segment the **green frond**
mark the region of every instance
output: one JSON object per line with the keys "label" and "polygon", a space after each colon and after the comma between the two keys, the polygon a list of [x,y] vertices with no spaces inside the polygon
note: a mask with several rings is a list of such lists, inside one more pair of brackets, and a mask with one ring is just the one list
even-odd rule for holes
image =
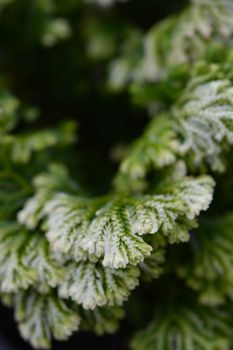
{"label": "green frond", "polygon": [[109,203],[96,213],[96,217],[92,222],[81,244],[82,248],[92,254],[99,256],[103,256],[103,265],[116,268],[124,267],[128,264],[134,265],[144,260],[144,257],[149,255],[152,249],[142,241],[141,236],[145,234],[153,234],[160,231],[167,236],[170,243],[188,240],[189,236],[186,228],[193,224],[190,221],[203,210],[207,209],[212,198],[212,193],[213,181],[207,177],[203,177],[198,179],[188,179],[182,183],[175,185],[173,189],[168,189],[166,194],[160,195],[145,195],[134,197],[117,202]]}
{"label": "green frond", "polygon": [[[228,144],[233,144],[233,89],[232,82],[226,78],[220,67],[216,65],[210,66],[206,74],[207,68],[205,65],[201,65],[197,70],[198,74],[191,79],[185,91],[177,104],[172,111],[172,114],[175,119],[174,127],[181,136],[182,140],[181,151],[183,151],[191,161],[194,166],[199,166],[207,163],[214,170],[222,170],[223,166],[222,161],[222,153]],[[198,70],[203,69],[203,74]]]}
{"label": "green frond", "polygon": [[[91,257],[95,256],[98,258],[105,256],[104,266],[115,267],[125,267],[128,263],[135,264],[144,258],[144,254],[149,255],[152,248],[140,238],[132,232],[131,224],[128,218],[128,213],[126,208],[115,203],[108,202],[105,207],[101,207],[102,201],[93,202],[80,198],[63,194],[57,196],[47,204],[46,210],[48,217],[47,225],[48,225],[47,237],[53,249],[66,253],[70,252],[75,260],[79,260],[85,257],[85,251]],[[106,212],[106,215],[99,216],[101,212]],[[112,259],[110,263],[106,263],[106,259]]]}
{"label": "green frond", "polygon": [[44,215],[48,214],[48,217],[46,225],[48,229],[46,234],[47,238],[53,250],[61,253],[69,254],[77,261],[84,259],[87,255],[81,247],[80,242],[82,239],[88,228],[90,218],[94,215],[95,209],[99,207],[89,199],[60,193],[55,196],[52,200],[48,202],[44,208]]}
{"label": "green frond", "polygon": [[143,63],[145,78],[148,80],[157,80],[163,78],[170,67],[182,64],[189,64],[204,57],[209,47],[216,45],[224,47],[231,46],[233,37],[233,26],[232,22],[233,8],[231,0],[221,1],[223,0],[209,0],[205,1],[193,0],[191,5],[179,15],[171,17],[154,26],[145,37],[144,65]]}
{"label": "green frond", "polygon": [[75,124],[72,120],[64,123],[57,128],[51,129],[41,130],[23,134],[23,133],[15,135],[6,135],[1,138],[0,143],[1,147],[7,147],[10,151],[13,162],[20,163],[27,163],[31,159],[35,152],[41,152],[49,148],[57,146],[61,147],[65,145],[70,144],[74,142],[76,137],[75,133],[76,129]]}
{"label": "green frond", "polygon": [[174,349],[181,350],[181,349],[188,350],[196,349],[197,350],[207,350],[211,349],[216,350],[229,350],[230,348],[229,334],[231,334],[230,319],[228,314],[218,310],[207,308],[202,308],[195,305],[195,309],[186,308],[178,305],[174,310],[158,315],[148,328],[138,333],[134,338],[132,342],[132,350],[176,350]]}
{"label": "green frond", "polygon": [[203,222],[199,229],[195,235],[196,239],[193,246],[192,257],[189,261],[186,266],[178,268],[179,275],[185,279],[188,285],[199,293],[200,302],[207,304],[222,304],[227,297],[233,300],[233,214],[228,214],[213,220],[213,218],[209,221]]}
{"label": "green frond", "polygon": [[43,209],[46,203],[51,197],[52,193],[49,191],[45,190],[35,194],[35,195],[27,200],[23,208],[18,213],[17,218],[18,222],[24,225],[29,229],[35,229],[38,225],[43,217]]}
{"label": "green frond", "polygon": [[[0,0],[0,116],[0,298],[4,305],[15,309],[15,316],[22,337],[37,349],[50,349],[54,340],[66,340],[76,331],[91,331],[99,335],[116,332],[122,317],[127,316],[119,333],[121,343],[135,350],[230,350],[233,346],[232,328],[233,302],[233,220],[232,177],[233,165],[231,153],[233,140],[233,0],[187,0],[187,7],[171,16],[165,15],[185,6],[185,0],[168,0],[161,6],[159,0],[125,4],[126,0]],[[76,121],[80,120],[80,146],[76,145]],[[69,171],[86,186],[86,191],[69,175]],[[215,199],[208,214],[202,215],[212,202],[216,182]],[[135,328],[139,330],[129,346],[128,341]],[[151,323],[145,330],[139,331],[151,319]],[[119,172],[113,174],[119,160]],[[142,134],[128,145],[142,130]]]}
{"label": "green frond", "polygon": [[115,180],[116,188],[125,190],[125,187],[137,187],[140,180],[143,181],[150,170],[155,169],[160,169],[168,166],[174,164],[177,159],[177,155],[179,152],[179,142],[175,133],[172,122],[167,115],[161,115],[156,117],[150,122],[142,136],[131,146],[128,153],[121,163],[120,169]]}
{"label": "green frond", "polygon": [[37,279],[33,286],[38,288],[36,289],[42,293],[48,292],[50,288],[53,288],[59,285],[64,279],[67,273],[67,269],[63,266],[57,261],[55,256],[52,255],[50,247],[44,235],[33,233],[29,233],[35,237],[31,242],[27,244],[27,251],[24,257],[24,261],[25,265],[34,268],[37,274]]}
{"label": "green frond", "polygon": [[145,257],[151,254],[152,248],[141,236],[147,234],[154,234],[160,231],[167,237],[170,243],[189,240],[188,228],[192,226],[194,218],[203,210],[207,209],[212,199],[214,182],[211,178],[204,176],[196,179],[188,178],[164,189],[166,193],[159,195],[140,195],[133,197],[118,197],[110,199],[94,200],[89,202],[80,197],[63,194],[58,194],[47,204],[45,211],[48,217],[47,224],[48,228],[47,237],[53,249],[66,253],[70,252],[77,261],[83,258],[83,250],[91,257],[103,258],[103,266],[113,268],[125,268],[128,264],[135,265],[143,261]]}
{"label": "green frond", "polygon": [[[86,233],[81,242],[81,246],[83,250],[88,252],[91,256],[93,254],[99,257],[103,257],[103,266],[114,268],[125,268],[128,264],[135,265],[144,260],[144,257],[150,255],[152,248],[138,235],[139,227],[136,227],[136,223],[140,221],[135,221],[135,202],[134,200],[131,206],[127,200],[121,199],[123,200],[110,201],[96,212],[95,216],[90,224]],[[142,221],[143,228],[147,229],[147,222]],[[156,231],[156,227],[150,227],[150,229]]]}
{"label": "green frond", "polygon": [[189,177],[185,177],[173,183],[163,183],[163,193],[167,195],[170,194],[174,196],[178,201],[183,202],[184,214],[189,220],[193,220],[197,216],[204,210],[204,211],[208,209],[213,197],[213,189],[215,185],[215,181],[209,176],[203,175],[196,178]]}
{"label": "green frond", "polygon": [[171,68],[181,66],[186,64],[190,66],[196,61],[204,58],[212,48],[220,47],[223,48],[231,48],[233,41],[233,26],[232,22],[233,6],[231,0],[203,0],[193,0],[190,5],[179,14],[171,16],[152,27],[144,36],[137,30],[132,31],[129,36],[125,38],[125,44],[117,58],[113,60],[110,66],[109,79],[110,86],[116,89],[121,89],[131,82],[137,82],[141,83],[145,81],[151,82],[162,81]]}
{"label": "green frond", "polygon": [[92,330],[98,335],[102,335],[106,333],[113,333],[117,330],[119,325],[119,320],[123,319],[124,313],[124,312],[122,308],[118,307],[114,306],[116,307],[106,307],[96,308],[93,310],[84,310],[86,309],[81,310],[81,314],[82,318],[81,323],[81,328],[85,330]]}
{"label": "green frond", "polygon": [[19,329],[21,334],[24,339],[30,342],[33,347],[43,349],[50,349],[52,338],[59,340],[64,340],[71,336],[71,334],[79,328],[80,319],[78,314],[67,306],[64,301],[63,301],[55,295],[51,294],[45,295],[39,295],[36,291],[31,290],[17,293],[15,300],[15,317],[19,324]]}
{"label": "green frond", "polygon": [[27,255],[28,245],[31,241],[31,237],[30,233],[26,232],[17,224],[9,222],[5,222],[0,224],[0,274],[1,278],[0,287],[1,291],[6,293],[15,292],[22,288],[26,288],[37,280],[37,274],[36,269],[26,263],[25,258]]}
{"label": "green frond", "polygon": [[99,306],[110,305],[108,306],[121,305],[127,299],[131,291],[138,285],[139,271],[136,267],[128,267],[122,270],[118,270],[102,267],[104,266],[86,261],[69,265],[67,274],[65,278],[59,286],[59,295],[63,298],[70,298],[78,304],[80,304],[86,309],[93,309]]}
{"label": "green frond", "polygon": [[124,191],[127,190],[139,191],[146,187],[146,177],[151,170],[168,169],[169,165],[176,164],[178,160],[182,159],[186,161],[188,167],[192,169],[201,168],[210,168],[215,171],[221,171],[225,169],[224,159],[224,155],[229,150],[229,146],[233,144],[233,96],[232,71],[220,65],[215,64],[209,65],[199,62],[193,68],[191,74],[191,78],[177,102],[167,114],[156,116],[148,125],[146,130],[139,139],[135,142],[122,162],[118,173],[115,180],[116,189]]}
{"label": "green frond", "polygon": [[58,285],[64,277],[65,271],[63,267],[57,263],[55,259],[52,257],[48,243],[42,234],[29,232],[19,225],[13,222],[2,222],[0,226],[0,274],[1,278],[0,287],[1,291],[7,293],[16,292],[20,289],[25,289],[32,285],[37,285],[38,290],[47,291],[50,287],[54,287]]}
{"label": "green frond", "polygon": [[33,183],[35,190],[35,195],[27,200],[22,210],[19,211],[18,216],[18,221],[29,229],[35,229],[43,217],[45,213],[43,211],[46,204],[51,198],[53,194],[59,191],[75,192],[79,192],[79,187],[77,183],[70,178],[66,168],[60,164],[51,164],[47,172],[38,175],[34,178]]}

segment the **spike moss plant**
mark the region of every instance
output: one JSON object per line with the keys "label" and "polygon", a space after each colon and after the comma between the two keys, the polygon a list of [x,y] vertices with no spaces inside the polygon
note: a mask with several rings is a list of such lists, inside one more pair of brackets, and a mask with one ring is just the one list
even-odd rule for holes
{"label": "spike moss plant", "polygon": [[5,305],[12,308],[22,337],[34,348],[51,349],[54,340],[67,340],[74,332],[91,331],[99,335],[116,332],[124,321],[123,344],[134,350],[233,350],[233,180],[232,176],[233,114],[233,0],[193,0],[188,3],[177,1],[177,10],[174,14],[174,1],[165,0],[167,11],[161,11],[159,0],[151,4],[155,15],[145,23],[142,17],[136,1],[84,0],[26,0],[20,1],[0,1],[0,256],[0,298]]}

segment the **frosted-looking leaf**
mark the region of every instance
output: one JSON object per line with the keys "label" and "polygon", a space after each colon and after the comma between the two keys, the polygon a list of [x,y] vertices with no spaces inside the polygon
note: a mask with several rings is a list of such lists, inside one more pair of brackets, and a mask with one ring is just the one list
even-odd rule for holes
{"label": "frosted-looking leaf", "polygon": [[[188,230],[193,224],[193,219],[203,210],[207,209],[212,199],[214,181],[206,175],[196,179],[188,178],[169,187],[163,195],[145,195],[130,197],[116,198],[111,200],[101,199],[88,202],[83,202],[82,198],[63,194],[57,195],[48,203],[46,209],[48,229],[47,236],[53,249],[57,249],[66,253],[70,251],[77,261],[83,258],[83,250],[91,257],[103,258],[103,266],[114,268],[125,268],[128,264],[135,265],[143,261],[145,257],[150,255],[153,248],[140,237],[145,234],[153,234],[159,231],[168,237],[170,243],[189,240]],[[75,246],[75,255],[73,248]]]}
{"label": "frosted-looking leaf", "polygon": [[44,236],[36,232],[29,232],[19,225],[13,222],[5,222],[0,225],[0,280],[0,290],[6,293],[15,292],[21,289],[25,289],[32,285],[37,285],[39,289],[45,291],[50,287],[54,287],[61,281],[64,276],[65,271],[63,267],[56,262],[51,255],[49,246]]}
{"label": "frosted-looking leaf", "polygon": [[103,265],[115,268],[124,268],[128,264],[136,265],[140,262],[144,260],[144,257],[150,255],[152,249],[135,231],[133,225],[133,217],[130,215],[128,203],[121,202],[109,203],[104,207],[102,208],[96,213],[96,217],[91,223],[86,234],[81,242],[81,247],[90,254],[94,254],[99,257],[103,256]]}
{"label": "frosted-looking leaf", "polygon": [[43,192],[37,193],[32,197],[27,200],[26,203],[23,208],[18,213],[18,214],[17,218],[19,223],[24,224],[25,224],[28,229],[35,229],[43,217],[43,209],[45,205],[46,202],[50,199],[51,193],[48,191],[44,190]]}
{"label": "frosted-looking leaf", "polygon": [[87,254],[83,250],[80,245],[80,242],[83,236],[86,232],[90,223],[90,218],[94,215],[96,206],[94,201],[86,198],[73,196],[65,194],[57,194],[52,200],[48,202],[44,209],[44,215],[48,214],[47,224],[48,230],[46,234],[47,238],[51,244],[52,249],[57,252],[71,255],[76,261],[85,258]]}
{"label": "frosted-looking leaf", "polygon": [[[52,248],[65,253],[70,252],[77,261],[85,257],[84,251],[92,258],[95,257],[99,258],[105,254],[105,259],[111,259],[115,264],[106,264],[106,266],[115,267],[125,267],[128,263],[135,264],[144,259],[144,255],[149,255],[152,248],[132,231],[132,225],[125,205],[110,202],[101,208],[102,200],[98,201],[99,211],[97,208],[95,200],[93,206],[91,202],[82,201],[82,198],[66,195],[58,195],[48,203],[46,209],[48,217],[48,229],[47,236]],[[106,213],[104,216],[99,214]]]}
{"label": "frosted-looking leaf", "polygon": [[28,290],[30,291],[17,293],[15,300],[15,317],[19,324],[19,329],[21,334],[24,339],[30,342],[33,347],[43,349],[49,349],[51,346],[52,337],[58,340],[65,340],[71,336],[71,334],[79,328],[80,319],[77,313],[69,308],[64,301],[63,301],[55,295],[51,294],[40,295],[35,290]]}
{"label": "frosted-looking leaf", "polygon": [[162,315],[158,315],[148,328],[138,333],[134,338],[132,342],[132,349],[135,350],[178,350],[182,349],[189,350],[193,349],[198,350],[207,350],[211,349],[220,350],[229,350],[229,334],[231,334],[230,320],[229,315],[218,310],[207,308],[201,308],[195,305],[195,309],[186,308],[178,305],[177,308]]}
{"label": "frosted-looking leaf", "polygon": [[192,219],[202,211],[207,209],[212,199],[214,182],[211,178],[204,176],[197,179],[187,179],[177,184],[163,195],[148,195],[129,198],[119,203],[108,204],[96,213],[96,217],[92,222],[88,230],[81,243],[81,247],[86,250],[91,254],[104,257],[102,265],[117,268],[124,267],[128,264],[135,265],[144,260],[144,257],[149,255],[152,249],[144,242],[140,236],[144,234],[153,234],[160,231],[167,236],[170,243],[182,241],[187,241],[189,238],[187,230],[193,224]]}
{"label": "frosted-looking leaf", "polygon": [[35,188],[35,195],[29,198],[21,211],[18,212],[18,221],[29,229],[35,229],[43,217],[44,215],[44,208],[46,204],[50,199],[55,192],[59,191],[76,192],[79,190],[79,186],[70,178],[66,168],[60,164],[55,164],[50,165],[48,172],[43,173],[36,176],[33,180],[33,184]]}
{"label": "frosted-looking leaf", "polygon": [[40,292],[48,292],[50,288],[56,287],[64,278],[67,272],[65,268],[61,264],[56,261],[51,252],[49,244],[44,236],[39,234],[38,235],[34,234],[34,238],[30,241],[32,242],[27,245],[26,253],[24,257],[24,262],[26,266],[30,266],[36,270],[37,274],[37,280],[35,284],[34,284]]}
{"label": "frosted-looking leaf", "polygon": [[164,193],[171,193],[184,203],[184,205],[186,208],[185,215],[188,219],[192,220],[193,219],[200,214],[201,211],[207,210],[212,200],[213,196],[213,189],[215,185],[215,181],[211,177],[203,175],[205,176],[200,176],[196,178],[187,177],[181,180],[176,182],[170,187],[170,185],[164,187]]}
{"label": "frosted-looking leaf", "polygon": [[[219,66],[210,66],[210,72],[212,68],[212,77],[205,81],[205,76],[195,77],[189,83],[185,92],[177,105],[173,110],[173,115],[176,121],[175,128],[182,138],[182,144],[181,149],[191,160],[195,167],[207,163],[211,166],[213,170],[222,170],[223,166],[222,161],[222,152],[227,144],[233,144],[233,87],[231,81],[218,78],[219,70]],[[214,70],[216,76],[214,79]]]}
{"label": "frosted-looking leaf", "polygon": [[24,260],[26,254],[27,245],[31,243],[31,235],[21,227],[13,222],[6,222],[0,224],[0,287],[1,291],[6,293],[15,292],[21,288],[26,288],[37,280],[37,273],[35,269],[31,266],[26,264]]}
{"label": "frosted-looking leaf", "polygon": [[93,309],[97,306],[110,305],[108,306],[120,305],[127,299],[130,293],[138,284],[139,270],[134,267],[128,267],[123,270],[116,270],[108,268],[104,268],[101,264],[96,264],[89,262],[80,262],[80,263],[69,266],[68,272],[66,277],[59,287],[59,295],[63,298],[67,298],[71,297],[77,304],[81,304],[86,309]]}

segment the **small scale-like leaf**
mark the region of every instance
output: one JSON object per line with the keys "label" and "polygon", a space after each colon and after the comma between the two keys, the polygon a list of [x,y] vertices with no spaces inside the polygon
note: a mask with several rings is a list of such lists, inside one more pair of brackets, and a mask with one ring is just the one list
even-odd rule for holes
{"label": "small scale-like leaf", "polygon": [[63,282],[60,284],[59,293],[62,298],[67,298],[71,297],[77,304],[81,304],[86,309],[93,309],[99,306],[110,305],[108,306],[120,305],[127,299],[130,293],[138,284],[139,270],[134,267],[128,267],[122,270],[116,270],[108,268],[104,268],[101,264],[97,264],[89,262],[81,262],[69,266],[67,275]]}
{"label": "small scale-like leaf", "polygon": [[71,334],[79,328],[80,319],[78,314],[67,306],[66,303],[55,295],[51,294],[40,295],[35,290],[28,290],[30,291],[17,293],[15,300],[15,317],[19,324],[19,330],[24,339],[30,342],[33,347],[42,349],[50,349],[52,337],[58,340],[64,340],[71,336]]}
{"label": "small scale-like leaf", "polygon": [[182,140],[181,151],[185,153],[193,166],[197,167],[207,164],[214,170],[221,171],[224,167],[222,159],[222,152],[228,144],[233,144],[233,86],[231,81],[224,77],[219,66],[214,65],[207,68],[206,66],[204,70],[210,73],[200,74],[198,68],[196,75],[191,80],[188,85],[185,92],[178,103],[172,111],[175,121],[174,127],[181,136]]}
{"label": "small scale-like leaf", "polygon": [[19,225],[13,222],[6,222],[1,224],[0,229],[0,275],[1,279],[0,286],[1,291],[6,293],[18,291],[20,289],[25,289],[32,285],[37,285],[39,290],[44,291],[48,290],[49,287],[55,287],[63,278],[66,270],[52,257],[49,245],[45,238],[42,234],[35,232],[29,232]]}
{"label": "small scale-like leaf", "polygon": [[[33,236],[17,224],[13,222],[6,222],[0,224],[0,287],[1,291],[6,293],[15,292],[22,288],[26,288],[30,285],[36,282],[37,278],[37,272],[35,268],[31,266],[26,264],[25,259],[26,254],[27,256],[27,250],[28,244],[32,243]],[[35,244],[33,248],[35,249]]]}
{"label": "small scale-like leaf", "polygon": [[129,264],[135,266],[151,254],[152,248],[141,236],[147,234],[154,234],[160,232],[167,236],[170,243],[185,241],[189,239],[188,229],[194,225],[194,219],[201,211],[207,209],[212,199],[214,182],[211,178],[204,176],[196,179],[188,178],[164,188],[164,194],[158,195],[142,195],[131,197],[118,197],[111,199],[107,199],[86,200],[81,197],[62,194],[58,194],[46,205],[45,212],[48,217],[47,223],[48,227],[47,236],[51,244],[52,249],[65,253],[70,253],[76,261],[85,258],[85,252],[91,258],[102,258],[104,267],[117,268],[124,268]]}

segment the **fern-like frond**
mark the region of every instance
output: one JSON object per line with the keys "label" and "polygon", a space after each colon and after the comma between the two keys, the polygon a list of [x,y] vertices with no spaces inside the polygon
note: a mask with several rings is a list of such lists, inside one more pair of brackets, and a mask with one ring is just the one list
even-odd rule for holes
{"label": "fern-like frond", "polygon": [[[25,258],[27,254],[28,243],[32,242],[31,241],[30,233],[26,232],[17,224],[9,222],[5,222],[0,224],[0,287],[1,291],[6,293],[15,292],[22,288],[26,288],[37,280],[37,274],[36,269],[26,263]],[[33,248],[35,249],[35,245]]]}
{"label": "fern-like frond", "polygon": [[49,148],[57,146],[59,143],[59,147],[69,144],[73,143],[75,140],[75,134],[76,128],[74,122],[70,121],[64,123],[60,126],[56,128],[36,131],[25,134],[10,135],[6,135],[1,138],[0,143],[1,147],[5,147],[9,149],[13,162],[20,163],[27,163],[31,158],[35,152],[41,152]]}
{"label": "fern-like frond", "polygon": [[134,338],[132,344],[132,350],[168,350],[181,349],[190,350],[194,349],[201,350],[207,350],[211,349],[220,350],[229,350],[230,348],[229,335],[231,331],[229,315],[219,310],[207,308],[196,307],[192,309],[178,306],[175,310],[157,316],[148,328],[138,333]]}
{"label": "fern-like frond", "polygon": [[51,287],[55,287],[63,278],[65,274],[64,268],[58,264],[51,254],[49,245],[44,236],[39,233],[29,232],[19,225],[14,222],[2,222],[0,226],[0,275],[1,279],[0,286],[1,291],[7,293],[16,292],[20,289],[25,289],[32,285],[37,285],[38,289],[42,291],[47,291]]}
{"label": "fern-like frond", "polygon": [[[151,28],[144,37],[136,30],[131,32],[128,38],[125,38],[125,44],[118,57],[110,64],[109,83],[114,88],[121,89],[131,82],[136,83],[162,81],[167,74],[172,68],[184,65],[188,65],[192,66],[193,62],[204,58],[211,49],[217,47],[226,48],[232,46],[233,38],[233,26],[232,22],[233,6],[231,0],[202,0],[193,0],[190,5],[179,14],[170,17],[162,21]],[[126,44],[133,41],[135,45]]]}
{"label": "fern-like frond", "polygon": [[233,94],[232,71],[222,65],[210,64],[199,62],[193,68],[190,74],[190,79],[177,102],[168,113],[161,116],[156,116],[148,126],[146,130],[132,147],[129,153],[123,160],[115,182],[116,186],[119,190],[131,189],[137,191],[145,186],[146,177],[151,170],[156,170],[164,168],[168,165],[176,164],[179,159],[185,161],[190,169],[200,168],[205,169],[210,168],[214,171],[221,171],[225,169],[224,156],[227,152],[233,143]]}
{"label": "fern-like frond", "polygon": [[127,299],[131,291],[138,285],[139,271],[136,267],[128,267],[122,270],[117,270],[103,267],[101,264],[97,264],[86,261],[68,266],[68,271],[66,277],[59,287],[59,295],[63,298],[70,298],[78,304],[80,304],[86,309],[94,309],[98,306],[102,306],[107,305],[111,306],[120,305]]}
{"label": "fern-like frond", "polygon": [[131,146],[128,153],[121,163],[120,169],[115,180],[116,188],[125,190],[125,186],[136,188],[139,186],[140,182],[144,180],[147,173],[153,169],[160,169],[175,163],[177,159],[177,155],[179,152],[179,142],[175,133],[172,122],[167,115],[162,115],[157,117],[156,117],[150,122],[142,136]]}
{"label": "fern-like frond", "polygon": [[171,17],[160,23],[150,30],[145,39],[144,64],[143,63],[145,78],[148,80],[157,80],[163,78],[169,68],[173,66],[186,63],[190,64],[195,61],[204,57],[208,49],[212,45],[231,46],[233,38],[233,26],[232,22],[233,8],[231,0],[221,1],[223,0],[209,0],[205,1],[193,0],[190,7],[184,10],[180,15]]}
{"label": "fern-like frond", "polygon": [[80,253],[86,252],[90,257],[95,256],[103,259],[103,266],[113,268],[125,268],[128,264],[135,265],[143,261],[145,257],[150,255],[152,248],[141,236],[147,234],[153,234],[161,231],[168,239],[170,243],[189,240],[188,228],[192,226],[194,218],[203,210],[207,209],[212,199],[213,187],[214,183],[211,178],[204,176],[196,179],[188,178],[164,189],[166,193],[159,195],[140,195],[133,197],[118,197],[101,201],[97,199],[89,203],[80,201],[79,197],[62,194],[58,194],[46,205],[45,212],[48,217],[47,223],[48,227],[47,237],[51,244],[52,248],[57,249],[64,253],[71,252],[76,260],[80,260]]}
{"label": "fern-like frond", "polygon": [[32,267],[36,271],[37,275],[37,279],[33,285],[38,288],[37,290],[44,293],[49,291],[49,289],[58,286],[64,279],[67,273],[67,269],[59,263],[53,255],[52,255],[50,247],[48,242],[43,234],[29,233],[34,236],[32,240],[27,245],[27,249],[26,253],[24,257],[24,265]]}
{"label": "fern-like frond", "polygon": [[80,319],[78,314],[67,306],[64,301],[63,301],[55,295],[51,294],[40,295],[35,290],[31,290],[17,293],[15,300],[15,317],[19,324],[19,329],[23,338],[31,343],[34,348],[47,349],[51,347],[52,338],[59,340],[64,340],[71,336],[71,334],[79,328]]}
{"label": "fern-like frond", "polygon": [[[73,196],[65,194],[57,194],[52,200],[48,202],[44,208],[43,215],[48,215],[47,224],[48,229],[46,235],[51,245],[52,249],[60,253],[69,254],[77,261],[84,259],[87,255],[82,248],[80,243],[89,226],[91,218],[95,215],[95,210],[97,210],[100,204],[96,203],[86,198]],[[94,258],[92,255],[92,261]]]}
{"label": "fern-like frond", "polygon": [[78,192],[79,188],[78,184],[70,178],[66,168],[60,164],[51,164],[47,172],[38,175],[34,178],[33,183],[35,190],[35,195],[28,199],[23,209],[19,211],[18,216],[18,221],[29,229],[34,229],[39,223],[43,217],[44,214],[43,211],[46,204],[51,198],[53,194],[59,191],[72,192]]}
{"label": "fern-like frond", "polygon": [[182,138],[182,144],[181,148],[187,155],[195,166],[199,166],[207,163],[215,170],[220,170],[223,168],[222,159],[222,151],[226,148],[228,144],[233,144],[233,89],[232,82],[225,77],[221,72],[221,68],[217,65],[209,66],[208,71],[206,65],[199,67],[204,70],[204,74],[197,69],[198,74],[192,78],[180,100],[173,110],[172,113],[175,118],[175,122],[174,126]]}

